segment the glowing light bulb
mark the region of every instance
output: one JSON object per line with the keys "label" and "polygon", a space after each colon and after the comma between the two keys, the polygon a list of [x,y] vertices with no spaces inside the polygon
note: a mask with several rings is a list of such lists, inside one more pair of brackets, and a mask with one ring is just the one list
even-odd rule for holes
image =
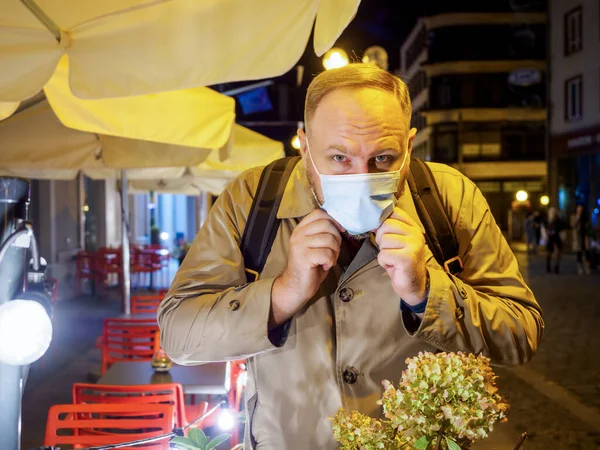
{"label": "glowing light bulb", "polygon": [[233,429],[235,425],[235,419],[232,412],[228,409],[222,409],[219,415],[217,422],[218,427],[223,431],[229,431]]}
{"label": "glowing light bulb", "polygon": [[528,198],[528,194],[526,191],[522,190],[521,190],[516,193],[516,199],[520,202],[525,202]]}
{"label": "glowing light bulb", "polygon": [[343,49],[333,48],[324,55],[323,60],[323,65],[327,71],[329,70],[342,67],[348,65],[349,61],[348,55]]}
{"label": "glowing light bulb", "polygon": [[52,338],[52,322],[45,308],[37,301],[17,299],[0,304],[0,362],[12,365],[28,365],[41,358],[48,349]]}
{"label": "glowing light bulb", "polygon": [[295,150],[300,150],[301,146],[299,137],[297,136],[299,135],[296,135],[292,138],[291,143],[292,148],[297,149]]}

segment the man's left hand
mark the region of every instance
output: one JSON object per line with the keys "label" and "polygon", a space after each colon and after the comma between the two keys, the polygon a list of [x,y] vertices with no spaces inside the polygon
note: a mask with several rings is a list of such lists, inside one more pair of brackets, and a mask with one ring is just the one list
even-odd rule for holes
{"label": "man's left hand", "polygon": [[383,222],[376,233],[376,241],[380,250],[378,257],[378,262],[387,272],[391,280],[394,291],[409,305],[417,305],[425,299],[426,291],[425,238],[420,227],[415,221],[399,208],[395,207],[391,216]]}

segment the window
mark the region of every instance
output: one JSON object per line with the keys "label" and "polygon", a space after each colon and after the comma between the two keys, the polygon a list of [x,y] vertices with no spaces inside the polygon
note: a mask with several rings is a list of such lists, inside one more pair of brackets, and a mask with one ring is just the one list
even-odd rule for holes
{"label": "window", "polygon": [[579,121],[582,117],[582,93],[583,87],[582,76],[580,75],[565,81],[565,120],[568,122]]}
{"label": "window", "polygon": [[499,181],[478,181],[480,182],[476,182],[477,187],[479,188],[482,193],[500,193],[501,191],[501,182]]}
{"label": "window", "polygon": [[564,51],[566,57],[581,50],[583,42],[582,35],[582,8],[580,6],[566,13],[564,17]]}

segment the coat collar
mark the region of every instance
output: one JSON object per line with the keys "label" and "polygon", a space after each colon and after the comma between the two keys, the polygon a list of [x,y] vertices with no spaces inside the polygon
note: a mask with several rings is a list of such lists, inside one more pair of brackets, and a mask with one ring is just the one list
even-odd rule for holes
{"label": "coat collar", "polygon": [[[310,187],[302,161],[299,161],[292,173],[286,186],[277,216],[280,219],[288,219],[295,218],[300,219],[307,215],[318,207]],[[407,182],[405,180],[403,193],[399,199],[397,205],[418,223],[423,233],[425,232],[424,228],[418,216],[410,190]]]}

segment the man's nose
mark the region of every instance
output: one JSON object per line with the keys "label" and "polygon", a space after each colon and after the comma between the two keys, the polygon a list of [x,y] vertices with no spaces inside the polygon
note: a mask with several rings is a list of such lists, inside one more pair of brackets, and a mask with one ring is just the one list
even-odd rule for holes
{"label": "man's nose", "polygon": [[367,161],[357,161],[354,166],[354,173],[356,174],[373,173],[377,171],[376,168]]}

